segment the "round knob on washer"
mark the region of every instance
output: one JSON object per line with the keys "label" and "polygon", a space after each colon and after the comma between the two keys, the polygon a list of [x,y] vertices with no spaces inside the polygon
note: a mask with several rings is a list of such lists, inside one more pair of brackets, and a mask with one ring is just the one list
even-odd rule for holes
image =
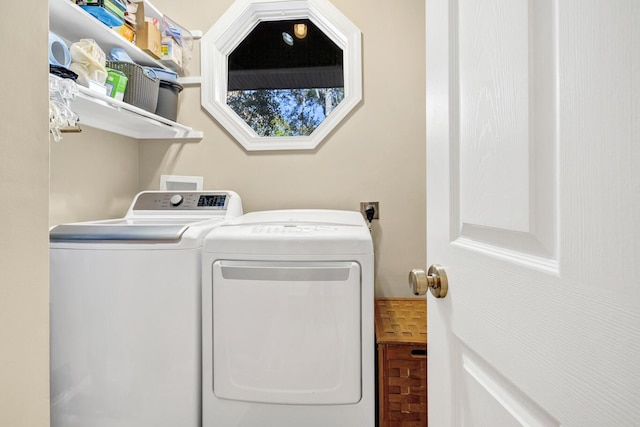
{"label": "round knob on washer", "polygon": [[179,206],[184,200],[183,196],[179,194],[175,194],[170,198],[170,202],[172,206]]}

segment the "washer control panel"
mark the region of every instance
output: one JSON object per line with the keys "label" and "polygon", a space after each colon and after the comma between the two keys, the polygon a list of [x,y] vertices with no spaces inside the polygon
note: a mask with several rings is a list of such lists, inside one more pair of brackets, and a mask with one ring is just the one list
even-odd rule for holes
{"label": "washer control panel", "polygon": [[139,194],[132,209],[137,211],[144,210],[225,210],[228,204],[229,194],[224,192],[144,192]]}

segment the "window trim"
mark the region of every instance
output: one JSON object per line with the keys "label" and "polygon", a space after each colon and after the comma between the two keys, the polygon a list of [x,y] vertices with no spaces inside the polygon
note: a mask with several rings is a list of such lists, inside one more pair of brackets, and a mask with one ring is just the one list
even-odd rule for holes
{"label": "window trim", "polygon": [[[362,99],[361,31],[334,6],[327,0],[236,0],[231,6],[201,39],[201,64],[202,82],[201,105],[248,151],[279,150],[306,150],[315,149],[326,137],[353,109]],[[293,19],[309,19],[333,41],[343,51],[344,83],[345,97],[316,129],[308,136],[276,137],[260,137],[227,105],[228,57],[246,36],[262,21],[287,20]]]}

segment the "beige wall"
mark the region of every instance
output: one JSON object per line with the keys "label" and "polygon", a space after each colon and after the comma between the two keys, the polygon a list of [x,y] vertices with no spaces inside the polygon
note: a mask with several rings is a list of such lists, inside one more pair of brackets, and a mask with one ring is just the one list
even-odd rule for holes
{"label": "beige wall", "polygon": [[62,142],[51,142],[50,224],[122,217],[138,190],[138,141],[133,139],[83,126],[83,132],[79,134],[64,134]]}
{"label": "beige wall", "polygon": [[[360,201],[380,201],[380,219],[374,225],[373,232],[376,254],[376,295],[381,296],[408,296],[407,274],[410,269],[425,266],[425,172],[424,2],[417,0],[390,3],[382,0],[332,0],[334,4],[362,31],[364,100],[316,151],[247,153],[208,115],[200,109],[200,87],[188,87],[181,94],[178,120],[204,132],[205,137],[200,143],[174,143],[163,141],[147,141],[140,144],[140,188],[157,188],[160,174],[204,175],[205,188],[232,189],[242,195],[245,211],[288,208],[329,208],[358,210]],[[178,22],[189,28],[207,31],[233,1],[204,2],[200,0],[153,0],[154,5]],[[191,75],[199,75],[199,55],[196,51],[189,70]]]}
{"label": "beige wall", "polygon": [[[0,84],[0,194],[2,198],[0,205],[0,382],[0,426],[23,427],[30,426],[39,427],[48,425],[49,414],[48,359],[48,179],[49,161],[47,115],[47,59],[45,54],[47,39],[47,0],[35,0],[31,2],[3,2],[0,18],[0,38],[9,42],[3,56],[3,80]],[[27,25],[29,37],[24,37]]]}

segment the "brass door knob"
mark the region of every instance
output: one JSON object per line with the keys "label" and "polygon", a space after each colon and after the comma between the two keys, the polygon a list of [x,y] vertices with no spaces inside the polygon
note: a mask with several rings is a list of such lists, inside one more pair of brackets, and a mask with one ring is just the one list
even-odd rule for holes
{"label": "brass door knob", "polygon": [[431,292],[436,298],[443,298],[447,295],[448,289],[448,281],[446,273],[443,267],[437,264],[434,264],[429,267],[427,274],[423,269],[414,269],[409,274],[409,287],[414,295],[424,295],[429,288]]}

